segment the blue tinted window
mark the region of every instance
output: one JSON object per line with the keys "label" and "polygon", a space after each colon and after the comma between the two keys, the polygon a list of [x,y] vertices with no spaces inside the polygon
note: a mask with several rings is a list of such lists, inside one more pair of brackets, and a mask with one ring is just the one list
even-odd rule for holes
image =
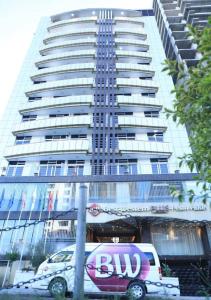
{"label": "blue tinted window", "polygon": [[168,171],[167,164],[160,164],[160,166],[161,174],[165,174],[169,172]]}
{"label": "blue tinted window", "polygon": [[46,166],[42,166],[40,167],[39,176],[46,176],[46,172],[47,168]]}
{"label": "blue tinted window", "polygon": [[16,169],[15,176],[21,176],[23,171],[23,167],[17,167]]}
{"label": "blue tinted window", "polygon": [[148,259],[150,263],[150,265],[155,265],[155,260],[153,254],[154,253],[148,252],[144,252],[144,253]]}
{"label": "blue tinted window", "polygon": [[158,174],[158,166],[159,165],[155,164],[150,165],[152,166],[152,173],[154,174]]}

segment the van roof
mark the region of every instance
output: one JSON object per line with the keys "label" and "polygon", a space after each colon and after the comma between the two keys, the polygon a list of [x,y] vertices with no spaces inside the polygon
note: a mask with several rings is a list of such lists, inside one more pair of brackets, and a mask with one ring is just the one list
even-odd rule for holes
{"label": "van roof", "polygon": [[[86,243],[86,250],[87,248],[89,249],[93,247],[94,248],[98,246],[99,245],[104,244],[110,246],[123,246],[124,248],[124,244],[126,247],[126,245],[131,244],[136,245],[144,249],[155,249],[153,244],[147,243]],[[71,248],[71,250],[75,248],[76,244],[72,244],[74,245],[71,245],[60,250],[60,251],[65,250],[70,250]]]}

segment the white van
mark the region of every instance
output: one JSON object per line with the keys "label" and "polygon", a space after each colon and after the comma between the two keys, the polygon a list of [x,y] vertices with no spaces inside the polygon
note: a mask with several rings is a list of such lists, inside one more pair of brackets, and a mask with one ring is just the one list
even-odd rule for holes
{"label": "white van", "polygon": [[[113,243],[86,243],[85,252],[85,263],[84,286],[85,295],[86,294],[124,295],[128,293],[132,296],[132,299],[144,299],[146,293],[159,293],[161,288],[151,284],[144,284],[144,280],[149,280],[153,282],[160,282],[162,278],[159,259],[156,251],[153,245],[144,243],[140,244],[130,243],[121,243],[117,244]],[[51,296],[60,293],[72,292],[74,283],[74,268],[55,276],[33,283],[32,288],[49,289]],[[38,269],[36,276],[37,277],[62,269],[69,265],[75,265],[75,244],[59,251],[41,264]],[[121,275],[126,276],[129,278],[120,278]],[[104,271],[100,272],[99,267]],[[95,269],[89,268],[91,265]],[[109,270],[109,274],[105,272]],[[114,276],[110,276],[112,272]],[[116,273],[120,276],[115,276]]]}

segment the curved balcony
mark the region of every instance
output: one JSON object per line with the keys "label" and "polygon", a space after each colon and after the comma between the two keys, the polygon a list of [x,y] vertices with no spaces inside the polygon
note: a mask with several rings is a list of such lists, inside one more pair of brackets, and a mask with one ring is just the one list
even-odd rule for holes
{"label": "curved balcony", "polygon": [[[97,16],[99,17],[102,11],[102,8],[85,8],[87,9],[74,10],[62,13],[57,14],[53,16],[51,16],[51,21],[54,22],[59,22],[63,20],[75,19],[87,17],[92,16]],[[135,10],[127,9],[111,8],[113,9],[106,9],[110,15],[111,17],[111,11],[113,17],[121,17],[136,18],[140,17],[140,12]]]}
{"label": "curved balcony", "polygon": [[152,158],[152,154],[159,155],[167,156],[168,157],[170,156],[172,152],[172,148],[170,143],[160,142],[152,142],[141,140],[119,140],[118,145],[119,150],[122,154],[125,153],[133,153],[140,154],[141,156],[149,154]]}
{"label": "curved balcony", "polygon": [[54,29],[58,28],[62,28],[66,26],[75,25],[81,23],[92,23],[96,21],[97,20],[97,16],[91,16],[89,17],[73,18],[74,19],[66,20],[59,21],[54,25],[50,26],[46,29],[48,29],[48,31],[52,31]]}
{"label": "curved balcony", "polygon": [[161,110],[162,106],[161,101],[158,99],[157,98],[145,97],[142,96],[137,94],[138,95],[126,96],[117,96],[117,104],[121,107],[132,107],[132,111],[144,111],[147,109],[152,109]]}
{"label": "curved balcony", "polygon": [[93,49],[93,48],[96,44],[96,38],[92,38],[88,39],[78,39],[70,42],[66,42],[60,43],[56,45],[44,47],[40,50],[40,54],[43,55],[58,53],[60,53],[70,51],[77,47],[78,50],[82,50],[81,48],[89,49]]}
{"label": "curved balcony", "polygon": [[69,140],[52,141],[46,142],[41,142],[29,144],[15,145],[7,148],[5,159],[11,159],[24,158],[24,160],[30,159],[33,157],[38,158],[42,158],[43,160],[43,156],[53,155],[57,155],[57,154],[61,155],[70,154],[72,153],[77,154],[88,153],[89,149],[89,141],[84,139],[73,139]]}
{"label": "curved balcony", "polygon": [[61,66],[53,67],[51,68],[38,70],[35,75],[31,76],[32,81],[44,81],[61,80],[80,77],[78,78],[88,77],[87,75],[89,74],[89,78],[92,74],[93,73],[95,68],[95,64],[93,63],[85,63],[83,64],[74,64]]}
{"label": "curved balcony", "polygon": [[132,116],[118,116],[118,127],[121,128],[130,128],[130,132],[146,132],[149,130],[148,129],[165,131],[167,128],[167,124],[165,119],[157,118],[148,118],[142,117],[144,118]]}
{"label": "curved balcony", "polygon": [[121,22],[126,23],[131,23],[136,24],[140,26],[144,27],[144,22],[139,18],[131,17],[133,18],[123,17],[115,17],[114,19],[116,23],[123,23]]}
{"label": "curved balcony", "polygon": [[116,63],[116,68],[118,72],[122,72],[125,73],[126,71],[126,75],[124,76],[128,76],[128,72],[131,72],[131,78],[132,76],[132,75],[137,77],[138,76],[142,76],[153,77],[155,73],[155,72],[151,66],[145,65],[141,65],[129,63]]}
{"label": "curved balcony", "polygon": [[81,95],[84,94],[91,94],[90,87],[91,89],[94,85],[94,79],[92,78],[78,78],[74,79],[56,81],[52,81],[35,85],[30,91],[26,92],[26,96],[28,97],[32,96],[33,97],[40,97],[59,96],[68,96],[72,94],[72,93]]}
{"label": "curved balcony", "polygon": [[48,37],[43,40],[43,43],[46,45],[52,43],[56,41],[65,41],[77,38],[78,36],[81,37],[86,37],[90,35],[92,36],[96,35],[96,29],[94,28],[88,28],[78,29],[76,28],[75,30],[69,31],[66,33],[57,33],[49,34]]}
{"label": "curved balcony", "polygon": [[72,51],[69,53],[57,54],[49,55],[45,58],[41,59],[41,60],[36,62],[35,65],[39,68],[45,68],[58,66],[67,64],[71,64],[71,63],[75,64],[75,61],[78,60],[81,62],[90,62],[91,58],[95,59],[94,58],[96,54],[96,51],[94,50],[82,50],[78,51]]}
{"label": "curved balcony", "polygon": [[41,100],[32,102],[29,102],[22,107],[19,111],[22,114],[34,112],[36,112],[37,115],[42,114],[54,113],[58,113],[58,108],[61,111],[67,112],[68,109],[72,109],[73,107],[77,107],[86,106],[86,109],[92,105],[94,100],[92,95],[88,95],[86,96],[83,95],[79,96],[74,96],[55,98],[45,98]]}
{"label": "curved balcony", "polygon": [[129,60],[127,61],[134,60],[132,61],[136,60],[145,63],[145,62],[150,63],[152,59],[152,58],[149,53],[144,52],[132,51],[120,50],[116,50],[116,55],[118,59],[119,59],[123,58]]}
{"label": "curved balcony", "polygon": [[115,38],[115,42],[118,46],[122,46],[122,45],[127,47],[129,50],[133,50],[146,51],[150,48],[149,47],[148,43],[142,40],[138,40],[127,38],[129,39],[123,38]]}
{"label": "curved balcony", "polygon": [[142,80],[134,78],[117,78],[116,83],[117,87],[121,89],[123,89],[124,92],[128,92],[131,91],[132,88],[133,92],[146,92],[155,93],[158,91],[158,87],[153,80]]}
{"label": "curved balcony", "polygon": [[40,135],[40,131],[43,131],[45,135],[48,131],[55,131],[56,129],[79,128],[90,127],[92,123],[91,120],[91,116],[89,115],[84,115],[82,116],[74,116],[60,117],[54,118],[40,119],[33,121],[23,122],[17,125],[14,131],[13,132],[14,135],[27,133],[28,135],[29,131],[31,135],[38,136]]}
{"label": "curved balcony", "polygon": [[121,28],[121,27],[119,28],[115,28],[115,32],[114,30],[115,35],[119,37],[126,35],[129,37],[134,36],[138,37],[136,38],[141,38],[141,40],[146,40],[147,36],[148,35],[144,32],[145,31],[141,29],[141,30],[136,28],[136,30],[125,28]]}

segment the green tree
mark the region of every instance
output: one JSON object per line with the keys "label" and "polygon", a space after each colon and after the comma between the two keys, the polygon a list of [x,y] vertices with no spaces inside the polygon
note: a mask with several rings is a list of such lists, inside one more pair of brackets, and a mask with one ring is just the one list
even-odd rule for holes
{"label": "green tree", "polygon": [[[165,109],[167,117],[172,117],[174,121],[184,125],[188,128],[190,145],[192,149],[192,153],[187,153],[181,158],[180,165],[187,164],[192,172],[195,167],[199,173],[198,178],[198,183],[202,183],[202,198],[203,202],[206,202],[210,195],[211,173],[211,26],[211,20],[210,18],[208,27],[206,27],[201,31],[196,28],[189,26],[190,34],[198,46],[198,51],[203,55],[196,67],[190,67],[187,74],[182,63],[178,63],[174,61],[166,60],[164,63],[165,66],[163,71],[168,71],[168,74],[177,78],[177,84],[172,93],[175,93],[175,100],[172,110]],[[194,195],[194,191],[189,191],[190,195],[189,196],[192,202]]]}

